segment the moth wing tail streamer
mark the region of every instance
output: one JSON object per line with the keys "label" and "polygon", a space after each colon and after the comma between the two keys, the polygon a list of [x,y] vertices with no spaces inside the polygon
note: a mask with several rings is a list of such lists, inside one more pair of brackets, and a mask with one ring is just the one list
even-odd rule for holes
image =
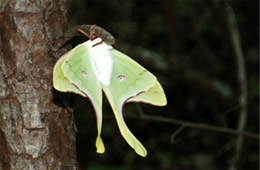
{"label": "moth wing tail streamer", "polygon": [[66,78],[83,93],[89,98],[93,106],[96,113],[97,123],[97,130],[98,132],[96,142],[97,152],[102,154],[105,150],[105,148],[103,142],[100,135],[101,135],[102,123],[102,91],[101,86],[94,73],[92,68],[89,54],[87,46],[88,46],[89,41],[86,42],[81,44],[74,48],[69,54],[63,62],[61,67]]}
{"label": "moth wing tail streamer", "polygon": [[132,133],[127,126],[123,118],[122,109],[123,111],[123,106],[127,101],[130,98],[144,91],[146,91],[154,85],[157,81],[155,76],[153,75],[143,67],[133,60],[124,54],[112,48],[111,52],[114,59],[114,66],[110,85],[108,87],[102,86],[105,93],[112,108],[121,134],[130,146],[134,149],[136,153],[144,157],[148,154],[144,147]]}

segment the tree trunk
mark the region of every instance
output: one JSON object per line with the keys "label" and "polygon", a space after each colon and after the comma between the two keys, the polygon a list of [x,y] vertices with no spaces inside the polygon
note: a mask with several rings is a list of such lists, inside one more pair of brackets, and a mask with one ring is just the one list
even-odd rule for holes
{"label": "tree trunk", "polygon": [[52,56],[51,45],[53,40],[62,35],[67,25],[65,16],[67,0],[37,0],[33,1],[19,0],[0,0],[0,169],[6,170],[11,169],[17,170],[22,169],[30,170],[59,169],[77,169],[75,146],[75,136],[70,114],[64,109],[57,106],[53,103],[52,93],[53,89],[52,84],[52,71],[55,61]]}

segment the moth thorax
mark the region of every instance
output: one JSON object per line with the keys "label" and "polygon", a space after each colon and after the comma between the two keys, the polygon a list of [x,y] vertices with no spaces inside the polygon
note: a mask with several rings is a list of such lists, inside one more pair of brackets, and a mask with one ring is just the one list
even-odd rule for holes
{"label": "moth thorax", "polygon": [[110,52],[111,46],[106,44],[104,42],[93,47],[92,43],[94,44],[96,43],[96,39],[92,41],[91,46],[89,49],[91,59],[93,68],[94,68],[94,72],[97,78],[103,85],[108,86],[110,85],[111,78],[113,67],[113,60]]}

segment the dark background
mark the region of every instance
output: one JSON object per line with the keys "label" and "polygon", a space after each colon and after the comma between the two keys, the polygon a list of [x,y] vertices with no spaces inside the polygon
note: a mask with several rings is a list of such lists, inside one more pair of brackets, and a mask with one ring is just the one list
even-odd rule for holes
{"label": "dark background", "polygon": [[[71,26],[83,24],[95,24],[104,28],[117,38],[114,47],[128,55],[145,67],[157,76],[163,87],[169,103],[166,107],[157,107],[150,105],[130,103],[125,106],[124,111],[126,122],[133,134],[141,141],[148,151],[148,156],[143,158],[136,154],[128,145],[120,134],[111,109],[106,100],[104,106],[104,119],[102,136],[106,149],[105,154],[97,154],[95,150],[96,128],[96,120],[93,108],[88,100],[75,96],[74,104],[76,125],[78,129],[77,138],[77,145],[78,159],[82,169],[98,170],[107,169],[115,170],[138,169],[147,170],[151,169],[180,170],[200,169],[205,170],[228,169],[230,161],[234,155],[234,143],[236,139],[236,135],[192,127],[184,127],[179,124],[148,120],[140,116],[140,108],[146,114],[187,121],[236,129],[239,115],[238,95],[239,95],[238,70],[227,24],[227,17],[224,6],[225,1],[203,0],[103,0],[74,0],[69,3],[68,20]],[[246,131],[259,133],[259,57],[258,14],[259,10],[258,1],[254,0],[234,0],[228,2],[234,10],[240,35],[245,62],[248,90],[248,102]],[[258,140],[245,136],[241,158],[238,164],[239,169],[253,170],[258,169],[259,153]]]}

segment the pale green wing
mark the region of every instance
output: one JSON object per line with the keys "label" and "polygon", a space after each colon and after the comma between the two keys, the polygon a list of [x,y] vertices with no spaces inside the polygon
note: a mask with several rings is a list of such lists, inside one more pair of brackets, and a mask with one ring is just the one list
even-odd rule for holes
{"label": "pale green wing", "polygon": [[81,44],[74,48],[68,55],[64,60],[61,67],[63,71],[64,75],[70,82],[72,84],[76,87],[90,99],[94,108],[96,113],[97,123],[97,127],[98,133],[96,141],[97,152],[102,154],[105,150],[101,137],[100,137],[102,125],[102,91],[101,86],[94,73],[92,68],[90,59],[88,49],[87,43],[89,43],[89,41],[86,42]]}
{"label": "pale green wing", "polygon": [[165,106],[167,104],[167,100],[164,92],[163,89],[158,81],[156,81],[155,85],[150,88],[146,91],[140,94],[139,95],[129,99],[127,102],[142,102],[155,105],[158,106]]}
{"label": "pale green wing", "polygon": [[87,96],[83,93],[76,87],[72,84],[71,83],[64,75],[63,70],[62,71],[61,66],[66,58],[67,57],[68,57],[70,52],[69,52],[65,54],[64,54],[56,63],[54,67],[53,74],[53,85],[56,90],[63,92],[71,92],[82,95],[84,97],[86,97]]}
{"label": "pale green wing", "polygon": [[149,89],[154,86],[157,80],[155,76],[154,76],[144,68],[136,62],[124,54],[114,49],[110,50],[114,60],[114,65],[111,82],[108,87],[104,86],[103,85],[103,89],[106,95],[113,110],[119,128],[122,135],[131,147],[140,155],[145,157],[147,155],[147,151],[139,141],[135,137],[128,128],[123,118],[122,111],[124,103],[130,98],[135,96]]}

